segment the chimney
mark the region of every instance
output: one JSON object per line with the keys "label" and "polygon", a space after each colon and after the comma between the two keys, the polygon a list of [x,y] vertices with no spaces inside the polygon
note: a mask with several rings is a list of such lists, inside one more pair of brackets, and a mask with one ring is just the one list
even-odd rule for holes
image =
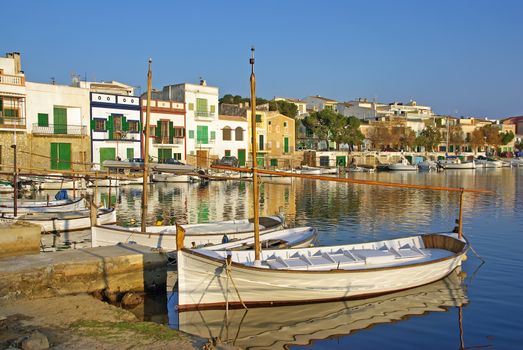
{"label": "chimney", "polygon": [[199,84],[202,86],[207,86],[207,84],[206,80],[202,79],[201,78]]}
{"label": "chimney", "polygon": [[21,56],[19,52],[12,52],[10,53],[6,53],[6,58],[12,58],[14,61],[14,72],[15,74],[19,74],[22,73],[21,64]]}

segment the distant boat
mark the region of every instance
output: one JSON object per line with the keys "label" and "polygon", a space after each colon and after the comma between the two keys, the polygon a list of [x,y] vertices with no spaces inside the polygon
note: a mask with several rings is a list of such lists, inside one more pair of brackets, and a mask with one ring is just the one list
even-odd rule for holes
{"label": "distant boat", "polygon": [[413,165],[404,157],[402,157],[400,161],[397,163],[395,163],[388,165],[389,170],[394,171],[417,171],[418,169],[417,165]]}
{"label": "distant boat", "polygon": [[[244,304],[248,306],[283,305],[351,299],[369,297],[424,285],[441,279],[448,275],[457,267],[461,265],[461,261],[468,248],[468,242],[451,234],[428,234],[375,242],[335,246],[295,249],[264,250],[259,261],[255,263],[254,251],[235,251],[231,253],[196,249],[182,249],[177,252],[179,295],[178,310],[214,308],[238,307]],[[235,283],[235,289],[226,290],[228,276],[233,276]]]}
{"label": "distant boat", "polygon": [[475,169],[476,167],[474,160],[470,161],[463,161],[458,157],[448,157],[446,158],[438,161],[438,164],[444,168],[445,169]]}
{"label": "distant boat", "polygon": [[[168,226],[148,226],[145,232],[141,232],[141,228],[127,228],[119,226],[93,227],[92,232],[92,246],[105,246],[132,241],[142,245],[172,250],[176,248],[176,225],[170,225]],[[194,224],[180,225],[186,230],[184,244],[189,247],[196,246],[203,246],[209,244],[221,244],[225,234],[230,241],[253,237],[253,219],[244,219],[242,220],[233,220]],[[265,217],[260,217],[260,232],[261,234],[283,229],[284,219],[278,216],[267,216]]]}
{"label": "distant boat", "polygon": [[244,309],[220,310],[197,310],[178,313],[180,331],[205,338],[219,339],[223,345],[246,349],[253,347],[263,349],[290,349],[291,345],[306,346],[317,340],[327,339],[352,334],[358,331],[364,331],[376,325],[400,322],[410,317],[435,312],[445,312],[452,308],[468,304],[468,299],[457,272],[456,270],[446,278],[424,286],[372,298],[350,301],[342,301],[317,304]]}
{"label": "distant boat", "polygon": [[[43,212],[25,213],[14,217],[8,214],[2,214],[1,219],[11,221],[24,221],[40,225],[42,233],[61,232],[66,232],[91,228],[90,214],[90,210],[81,210],[79,211],[57,212]],[[104,209],[98,209],[97,218],[97,225],[112,224],[116,223],[116,213],[114,208],[108,209],[102,208]]]}
{"label": "distant boat", "polygon": [[171,173],[155,173],[157,174],[153,174],[152,178],[153,182],[157,182],[176,183],[186,183],[191,182],[193,181],[189,175],[179,175]]}
{"label": "distant boat", "polygon": [[495,159],[482,156],[480,156],[475,159],[476,167],[479,168],[499,168],[503,167],[503,163],[501,160],[497,160]]}
{"label": "distant boat", "polygon": [[[18,200],[17,210],[19,213],[36,212],[62,212],[83,210],[88,208],[87,201],[83,198],[79,198],[74,200],[67,200],[51,201],[48,203],[44,201],[38,201],[38,202],[22,200]],[[0,213],[8,213],[13,212],[14,208],[13,201],[8,202],[3,200],[0,204]]]}
{"label": "distant boat", "polygon": [[424,171],[436,171],[438,168],[438,163],[434,161],[426,159],[421,162],[417,164],[419,170]]}
{"label": "distant boat", "polygon": [[10,193],[14,191],[14,189],[11,183],[12,182],[0,180],[0,193]]}

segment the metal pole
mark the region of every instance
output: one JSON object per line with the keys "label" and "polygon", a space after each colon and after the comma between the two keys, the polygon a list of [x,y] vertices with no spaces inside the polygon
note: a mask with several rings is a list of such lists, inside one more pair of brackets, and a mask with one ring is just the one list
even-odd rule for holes
{"label": "metal pole", "polygon": [[254,62],[255,64],[254,53],[255,49],[252,46],[251,51],[250,65],[251,65],[250,85],[251,91],[251,124],[252,146],[252,154],[253,190],[253,197],[254,219],[254,228],[255,250],[255,260],[260,261],[260,252],[259,221],[259,197],[258,188],[257,165],[257,151],[256,128],[256,82],[254,70]]}
{"label": "metal pole", "polygon": [[148,204],[147,201],[147,190],[148,174],[149,152],[149,133],[150,111],[152,83],[152,74],[151,67],[152,59],[149,59],[148,71],[147,78],[147,96],[146,117],[145,121],[144,160],[143,176],[142,199],[141,231],[146,233],[146,217]]}
{"label": "metal pole", "polygon": [[462,239],[463,234],[462,231],[463,223],[462,225],[463,217],[463,204],[464,190],[465,189],[461,188],[460,197],[459,213],[458,232],[458,238],[461,239]]}
{"label": "metal pole", "polygon": [[14,154],[13,163],[13,180],[14,200],[14,215],[16,218],[17,214],[17,199],[18,195],[17,174],[17,146],[18,145],[14,144],[11,146],[13,149]]}

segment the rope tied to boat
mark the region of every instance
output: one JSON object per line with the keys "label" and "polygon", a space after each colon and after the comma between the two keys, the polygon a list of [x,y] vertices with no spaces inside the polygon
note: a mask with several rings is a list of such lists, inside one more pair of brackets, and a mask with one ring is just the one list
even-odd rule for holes
{"label": "rope tied to boat", "polygon": [[[226,259],[225,260],[225,267],[227,278],[227,283],[230,278],[238,298],[240,302],[245,309],[248,309],[242,299],[238,289],[236,285],[232,276],[231,268],[232,264],[232,259],[231,255],[227,255]],[[227,290],[226,307],[228,311],[228,285],[227,287]]]}

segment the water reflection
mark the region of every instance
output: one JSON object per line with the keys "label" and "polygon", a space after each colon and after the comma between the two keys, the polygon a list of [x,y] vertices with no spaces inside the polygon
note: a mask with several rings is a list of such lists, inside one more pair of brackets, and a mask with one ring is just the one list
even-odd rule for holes
{"label": "water reflection", "polygon": [[334,336],[346,335],[384,323],[388,323],[407,319],[412,316],[433,312],[440,312],[452,307],[458,307],[469,303],[456,270],[446,278],[428,285],[409,290],[370,299],[352,301],[280,307],[228,310],[204,310],[179,313],[179,330],[206,338],[218,338],[225,344],[252,349],[273,349],[286,348],[290,345],[306,345],[315,340],[324,339]]}

